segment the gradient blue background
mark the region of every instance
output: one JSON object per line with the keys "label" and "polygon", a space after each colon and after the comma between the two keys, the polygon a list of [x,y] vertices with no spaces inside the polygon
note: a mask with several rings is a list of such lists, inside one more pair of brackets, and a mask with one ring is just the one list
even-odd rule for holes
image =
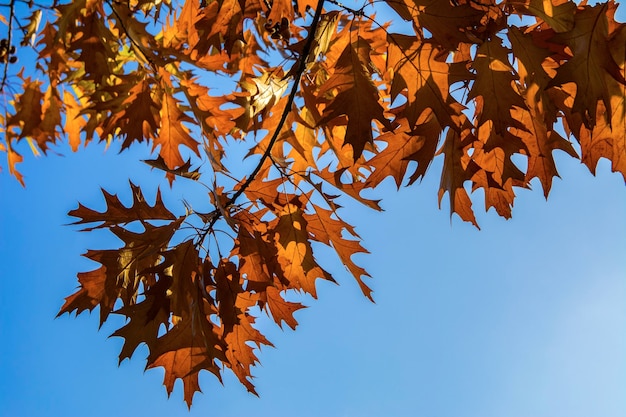
{"label": "gradient blue background", "polygon": [[[277,347],[260,351],[261,366],[254,370],[260,398],[249,395],[228,373],[223,387],[208,373],[200,379],[204,394],[197,395],[189,415],[179,386],[167,401],[160,369],[143,372],[145,348],[139,349],[132,360],[116,365],[122,339],[106,337],[116,329],[107,323],[97,332],[97,315],[53,319],[65,297],[76,289],[76,273],[95,266],[79,256],[88,248],[102,248],[116,243],[110,236],[76,232],[65,212],[76,207],[78,201],[103,210],[99,185],[129,201],[128,173],[152,195],[162,178],[136,159],[138,151],[120,155],[95,145],[76,155],[30,158],[22,166],[28,186],[24,189],[4,172],[0,177],[0,410],[0,416],[174,416],[201,415],[224,416],[391,416],[624,417],[626,410],[626,189],[620,176],[611,173],[604,160],[595,179],[577,160],[561,160],[563,181],[557,179],[548,203],[539,190],[520,191],[512,220],[504,221],[492,213],[478,215],[482,230],[448,217],[447,208],[436,209],[437,178],[427,178],[423,184],[396,193],[389,182],[380,190],[386,211],[380,214],[353,203],[343,212],[357,227],[371,253],[358,258],[371,274],[376,305],[367,301],[339,263],[330,259],[341,286],[321,282],[318,301],[305,300],[311,307],[297,313],[300,329],[282,331],[265,318],[258,323]],[[178,208],[187,187],[180,183],[167,199],[169,206]]]}

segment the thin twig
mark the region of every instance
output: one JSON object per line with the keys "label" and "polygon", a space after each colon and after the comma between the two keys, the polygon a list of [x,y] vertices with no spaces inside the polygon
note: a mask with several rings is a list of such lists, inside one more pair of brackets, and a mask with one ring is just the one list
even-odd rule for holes
{"label": "thin twig", "polygon": [[7,45],[7,53],[6,53],[4,66],[2,79],[0,83],[0,91],[4,91],[4,88],[6,84],[8,71],[9,61],[10,56],[9,52],[11,47],[12,41],[12,27],[14,16],[15,0],[11,0],[9,5],[10,11],[8,22]]}
{"label": "thin twig", "polygon": [[148,63],[152,69],[154,73],[158,73],[158,67],[153,60],[147,53],[142,45],[140,45],[138,41],[134,39],[125,25],[123,21],[122,17],[117,10],[116,7],[117,2],[114,0],[113,1],[107,0],[107,2],[111,8],[116,17],[119,24],[133,46],[141,53]]}

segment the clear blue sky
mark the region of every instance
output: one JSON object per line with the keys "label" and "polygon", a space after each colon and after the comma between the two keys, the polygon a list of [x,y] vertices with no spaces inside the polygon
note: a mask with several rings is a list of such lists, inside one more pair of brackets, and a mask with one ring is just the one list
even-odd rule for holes
{"label": "clear blue sky", "polygon": [[[137,160],[144,147],[119,156],[115,150],[105,153],[102,146],[92,145],[78,154],[28,159],[21,167],[28,186],[24,189],[4,171],[0,180],[0,417],[196,416],[325,417],[412,416],[437,417],[626,417],[626,186],[603,160],[595,178],[578,161],[563,159],[559,167],[563,180],[556,179],[550,199],[546,202],[537,182],[533,191],[519,190],[513,220],[505,221],[492,213],[480,214],[481,202],[476,203],[481,231],[448,216],[447,206],[437,209],[437,178],[428,176],[422,184],[396,193],[389,182],[378,191],[386,211],[378,214],[356,204],[347,204],[344,214],[357,228],[371,254],[358,259],[371,274],[376,305],[366,300],[338,261],[333,268],[341,285],[319,284],[319,301],[305,300],[310,307],[295,314],[301,325],[296,332],[279,330],[267,317],[258,323],[276,347],[263,349],[259,354],[262,364],[253,371],[260,398],[249,395],[228,372],[223,387],[208,373],[200,377],[204,394],[197,394],[191,412],[187,412],[179,383],[169,401],[162,385],[162,370],[144,371],[146,349],[140,348],[131,361],[116,364],[122,340],[108,337],[117,327],[107,322],[99,332],[97,314],[54,318],[64,299],[76,289],[76,273],[94,268],[80,253],[114,243],[109,236],[77,232],[66,213],[79,202],[102,209],[101,187],[127,198],[129,177],[152,195],[157,186],[167,187],[162,177]],[[181,209],[181,198],[192,199],[181,182],[166,197],[170,208]]]}
{"label": "clear blue sky", "polygon": [[[130,154],[104,153],[102,146],[91,146],[77,155],[30,158],[22,167],[28,185],[25,190],[4,173],[0,177],[0,368],[0,415],[13,417],[86,416],[283,416],[576,417],[624,417],[626,408],[626,186],[603,161],[595,178],[578,162],[565,159],[548,203],[539,190],[519,192],[513,220],[505,221],[491,213],[480,215],[481,231],[448,216],[447,209],[437,210],[435,178],[396,194],[389,185],[383,190],[385,213],[376,213],[354,204],[345,208],[372,254],[359,259],[373,276],[376,304],[367,301],[347,274],[339,272],[340,286],[321,283],[318,300],[296,315],[301,324],[297,332],[278,330],[267,318],[259,323],[277,347],[265,349],[259,355],[263,365],[254,370],[260,399],[250,395],[228,374],[223,387],[207,374],[200,380],[205,394],[198,394],[188,414],[179,385],[169,401],[161,384],[161,370],[143,372],[145,349],[118,368],[117,357],[122,339],[106,337],[116,329],[108,323],[97,332],[97,315],[53,319],[65,297],[75,290],[77,273],[94,267],[78,256],[88,248],[99,248],[112,243],[108,237],[76,232],[66,214],[79,201],[102,209],[99,185],[128,198],[127,175],[153,193],[160,177]],[[168,197],[171,207],[181,204],[182,186]]]}

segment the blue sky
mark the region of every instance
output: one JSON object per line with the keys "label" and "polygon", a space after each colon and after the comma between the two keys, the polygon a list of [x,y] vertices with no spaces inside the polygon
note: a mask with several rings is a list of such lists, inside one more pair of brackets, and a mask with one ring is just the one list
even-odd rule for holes
{"label": "blue sky", "polygon": [[[21,168],[28,186],[25,190],[3,170],[0,179],[0,417],[189,416],[326,417],[409,416],[442,417],[622,417],[626,415],[626,191],[622,176],[611,173],[607,161],[601,161],[596,178],[578,161],[560,158],[561,181],[557,179],[547,203],[537,182],[533,191],[519,190],[513,220],[505,221],[492,213],[481,213],[480,197],[475,204],[482,231],[449,216],[447,205],[437,208],[437,164],[422,183],[397,193],[389,180],[376,193],[386,211],[379,214],[355,203],[345,204],[344,217],[355,225],[371,254],[357,257],[371,275],[376,305],[368,302],[338,260],[327,259],[340,284],[319,283],[319,300],[304,299],[310,307],[295,314],[300,324],[298,331],[281,330],[265,317],[258,324],[277,348],[264,348],[259,354],[262,365],[253,370],[259,398],[249,395],[228,372],[223,386],[207,373],[200,378],[204,394],[197,394],[188,412],[179,383],[168,401],[160,369],[144,372],[146,348],[141,348],[119,367],[117,357],[123,340],[108,337],[122,322],[105,324],[98,332],[98,314],[54,318],[65,297],[76,289],[76,272],[93,269],[93,264],[79,256],[89,248],[103,248],[115,243],[111,236],[77,232],[66,213],[80,202],[90,207],[103,208],[100,187],[129,199],[129,178],[153,196],[157,186],[167,188],[166,180],[137,159],[146,159],[146,148],[139,146],[124,155],[94,144],[74,155],[62,146],[46,158],[27,157]],[[181,211],[183,199],[201,201],[206,195],[180,181],[166,197],[167,206]]]}
{"label": "blue sky", "polygon": [[[380,214],[350,203],[344,213],[353,221],[372,254],[358,258],[373,276],[376,305],[367,301],[338,262],[335,266],[341,286],[321,282],[318,301],[305,300],[311,307],[297,313],[298,331],[282,331],[265,318],[259,323],[276,347],[260,351],[261,366],[253,371],[260,398],[249,395],[229,374],[223,387],[208,373],[200,379],[204,394],[197,394],[191,412],[187,412],[179,385],[168,401],[159,369],[143,372],[145,350],[138,351],[132,360],[116,365],[122,339],[106,337],[116,329],[107,323],[97,332],[97,315],[54,318],[64,298],[76,288],[76,273],[94,267],[79,256],[88,248],[100,248],[112,243],[107,236],[76,232],[65,213],[80,202],[102,209],[99,186],[128,198],[127,174],[150,193],[165,182],[136,159],[142,148],[123,155],[91,145],[81,153],[29,159],[22,165],[28,187],[24,189],[4,172],[0,177],[0,238],[0,415],[13,417],[134,415],[173,416],[211,415],[216,416],[369,416],[496,417],[586,416],[619,417],[626,415],[626,230],[626,190],[622,179],[602,162],[595,178],[577,160],[561,160],[562,180],[557,180],[548,203],[539,189],[519,192],[513,219],[506,222],[491,213],[479,215],[482,231],[449,217],[446,207],[438,211],[436,200],[437,179],[428,177],[422,184],[396,193],[389,182],[380,191],[386,211]],[[169,205],[178,207],[186,189],[181,183],[168,196]]]}

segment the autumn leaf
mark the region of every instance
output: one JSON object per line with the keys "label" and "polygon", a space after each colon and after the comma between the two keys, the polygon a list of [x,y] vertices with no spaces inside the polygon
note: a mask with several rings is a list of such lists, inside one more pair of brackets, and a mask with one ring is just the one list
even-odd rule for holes
{"label": "autumn leaf", "polygon": [[193,121],[188,116],[181,112],[176,99],[169,95],[164,95],[161,111],[161,125],[158,136],[154,140],[154,148],[160,147],[159,154],[169,169],[174,170],[186,164],[181,155],[179,147],[184,146],[190,149],[199,155],[198,144],[191,136],[188,129],[181,123]]}
{"label": "autumn leaf", "polygon": [[120,271],[117,261],[117,255],[116,251],[89,251],[85,256],[104,265],[95,270],[78,274],[78,280],[81,286],[80,290],[65,299],[65,303],[61,308],[57,316],[74,311],[78,314],[86,310],[92,311],[96,306],[100,306],[100,325],[103,324],[114,307],[116,300],[119,295],[119,289],[117,285],[117,277]]}
{"label": "autumn leaf", "polygon": [[145,299],[139,303],[125,306],[115,311],[115,313],[127,316],[130,321],[111,335],[124,338],[124,344],[120,353],[119,358],[120,363],[126,358],[130,359],[137,347],[142,343],[148,346],[154,346],[157,342],[159,336],[159,332],[162,326],[169,327],[169,318],[170,314],[169,303],[167,292],[171,282],[167,277],[163,277],[145,291]]}
{"label": "autumn leaf", "polygon": [[281,327],[283,321],[290,327],[295,330],[298,323],[293,316],[294,312],[304,307],[302,304],[294,302],[285,301],[276,287],[268,286],[266,291],[267,303],[274,321]]}
{"label": "autumn leaf", "polygon": [[163,367],[165,371],[164,384],[169,395],[173,390],[176,380],[181,379],[183,383],[184,399],[190,408],[195,392],[199,392],[198,374],[201,369],[207,370],[218,376],[220,371],[215,359],[226,360],[219,339],[210,323],[203,317],[197,315],[193,316],[184,315],[176,325],[150,346],[147,369],[158,367]]}
{"label": "autumn leaf", "polygon": [[[373,301],[371,294],[371,289],[363,282],[362,277],[370,277],[366,270],[356,265],[351,258],[354,255],[360,253],[369,253],[361,245],[359,241],[360,238],[352,227],[339,218],[334,218],[334,212],[314,205],[314,214],[304,214],[302,219],[306,221],[307,229],[312,235],[312,239],[332,247],[336,252],[342,262],[348,269],[357,281],[364,295]],[[354,239],[344,239],[344,232],[352,236]]]}
{"label": "autumn leaf", "polygon": [[278,260],[286,277],[294,288],[302,289],[316,298],[315,280],[319,278],[334,281],[332,277],[318,265],[313,255],[313,251],[309,241],[307,222],[302,211],[297,204],[289,203],[282,210],[276,226]]}
{"label": "autumn leaf", "polygon": [[101,223],[98,225],[83,230],[89,230],[106,227],[114,225],[128,223],[139,220],[143,221],[148,220],[173,220],[177,218],[165,207],[161,197],[160,191],[157,191],[156,198],[154,205],[150,206],[146,200],[140,188],[131,182],[130,184],[133,197],[133,204],[129,207],[124,206],[116,195],[113,195],[104,190],[102,190],[107,206],[106,210],[102,212],[87,208],[80,203],[78,208],[73,210],[67,214],[81,219],[72,224]]}
{"label": "autumn leaf", "polygon": [[391,95],[394,99],[403,89],[407,90],[408,103],[402,113],[409,121],[409,130],[413,128],[426,109],[430,109],[436,116],[441,126],[452,125],[451,116],[460,113],[463,107],[449,94],[450,82],[450,65],[445,62],[445,55],[442,50],[430,44],[418,42],[411,36],[393,34],[390,38],[388,64],[393,71],[394,76],[391,85]]}
{"label": "autumn leaf", "polygon": [[447,193],[449,194],[450,208],[450,214],[456,213],[465,221],[471,222],[478,227],[472,208],[472,203],[465,188],[465,182],[471,179],[478,169],[476,165],[469,156],[468,150],[473,140],[471,133],[471,127],[466,120],[461,134],[452,129],[448,130],[443,146],[439,151],[445,156],[441,181],[438,197],[440,206],[443,196]]}
{"label": "autumn leaf", "polygon": [[572,55],[570,59],[558,68],[551,85],[560,86],[572,81],[576,86],[576,93],[572,107],[573,111],[581,114],[586,127],[592,127],[596,122],[596,104],[598,100],[602,100],[609,118],[611,117],[611,95],[608,85],[607,75],[622,84],[626,82],[609,49],[609,20],[606,15],[609,4],[599,4],[595,6],[579,9],[575,16],[575,24],[571,31],[557,34],[552,38],[553,42],[562,43],[568,47]]}
{"label": "autumn leaf", "polygon": [[41,124],[43,116],[43,108],[42,103],[44,96],[41,90],[41,83],[36,81],[31,81],[29,78],[23,81],[25,86],[23,92],[17,99],[15,106],[16,111],[7,119],[6,123],[8,127],[15,126],[19,128],[20,132],[19,138],[30,136],[34,137]]}
{"label": "autumn leaf", "polygon": [[370,46],[365,40],[359,37],[355,42],[347,45],[337,62],[333,76],[326,81],[319,93],[323,95],[337,88],[338,92],[336,96],[324,110],[323,117],[317,122],[318,126],[327,123],[333,119],[344,115],[348,118],[344,144],[352,145],[354,161],[360,156],[365,148],[365,144],[373,141],[371,122],[377,120],[386,127],[391,129],[391,125],[384,115],[384,109],[379,102],[379,92],[371,80],[371,75],[368,69]]}
{"label": "autumn leaf", "polygon": [[476,113],[478,117],[478,124],[481,125],[488,120],[492,122],[497,134],[504,134],[507,128],[520,125],[512,116],[510,111],[514,108],[526,108],[525,103],[514,82],[518,77],[508,61],[509,50],[503,46],[501,41],[497,36],[479,46],[473,65],[476,71],[476,79],[467,98],[476,99]]}
{"label": "autumn leaf", "polygon": [[576,9],[576,5],[573,1],[559,0],[527,0],[523,1],[517,0],[508,0],[507,3],[513,6],[518,11],[525,14],[532,15],[544,21],[550,28],[559,33],[571,30],[574,25],[574,16]]}
{"label": "autumn leaf", "polygon": [[128,97],[124,99],[121,105],[124,108],[108,121],[105,131],[112,132],[116,129],[119,129],[119,134],[125,136],[125,139],[122,148],[129,148],[134,141],[140,142],[154,137],[159,126],[161,119],[158,110],[158,104],[152,99],[152,86],[150,80],[143,80],[131,88],[128,93]]}

